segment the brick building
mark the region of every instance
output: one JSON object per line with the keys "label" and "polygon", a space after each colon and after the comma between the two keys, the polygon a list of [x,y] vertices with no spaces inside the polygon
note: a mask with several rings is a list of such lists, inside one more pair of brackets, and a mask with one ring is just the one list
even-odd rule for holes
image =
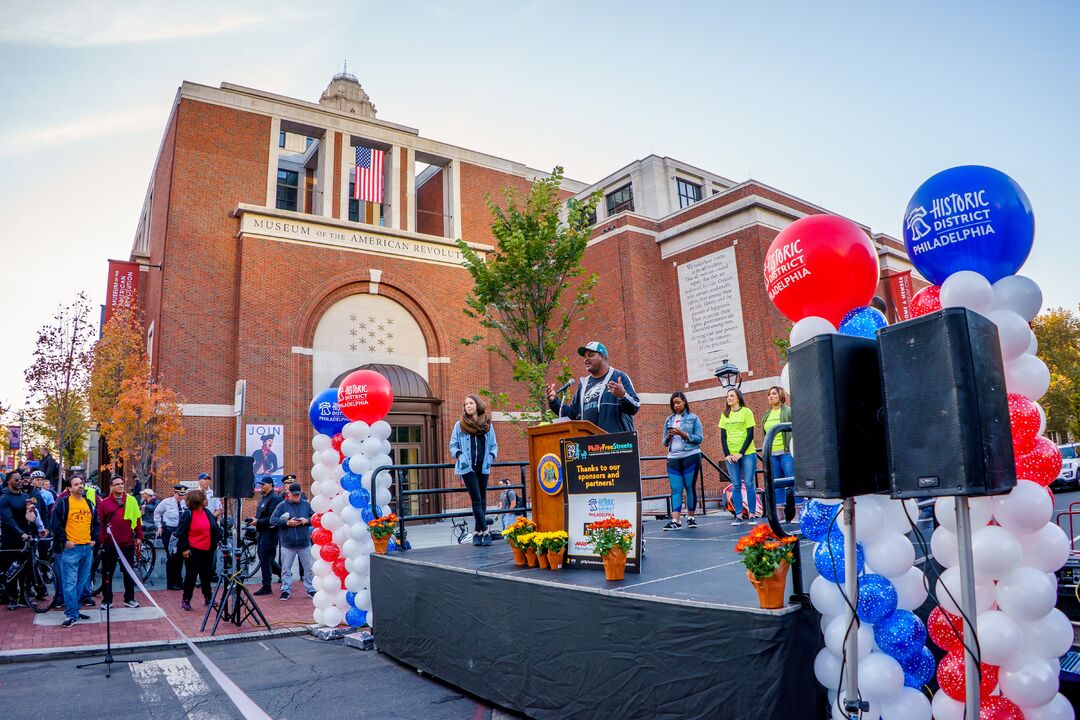
{"label": "brick building", "polygon": [[[461,310],[471,283],[453,239],[462,238],[479,250],[492,248],[485,194],[511,187],[524,190],[543,170],[426,138],[413,128],[381,120],[355,77],[341,73],[315,103],[225,83],[216,88],[184,82],[177,93],[153,171],[130,258],[140,266],[139,292],[153,371],[182,396],[186,433],[173,450],[177,472],[186,479],[210,467],[211,456],[234,451],[234,383],[247,380],[246,428],[282,427],[283,435],[274,448],[284,469],[307,481],[311,451],[307,407],[313,395],[358,367],[372,366],[392,379],[396,393],[393,442],[400,462],[441,462],[464,395],[482,388],[509,389],[509,371],[481,349],[458,343],[479,329]],[[585,265],[600,275],[597,303],[565,352],[570,358],[579,343],[598,338],[610,348],[613,365],[629,373],[644,403],[637,424],[646,454],[660,452],[660,431],[671,391],[684,390],[708,429],[716,426],[723,395],[711,371],[726,359],[743,369],[743,388],[759,418],[766,388],[778,383],[781,366],[774,339],[787,337],[789,325],[769,304],[760,274],[768,244],[788,222],[823,209],[755,181],[738,183],[666,157],[648,156],[591,185],[565,179],[566,196],[603,192]],[[353,200],[351,184],[357,146],[384,152],[383,203]],[[884,276],[911,269],[898,239],[871,233],[879,252]],[[525,459],[524,442],[512,424],[497,424],[504,459]],[[706,436],[705,452],[719,456],[718,432]],[[424,486],[449,482],[451,475],[412,478]]]}

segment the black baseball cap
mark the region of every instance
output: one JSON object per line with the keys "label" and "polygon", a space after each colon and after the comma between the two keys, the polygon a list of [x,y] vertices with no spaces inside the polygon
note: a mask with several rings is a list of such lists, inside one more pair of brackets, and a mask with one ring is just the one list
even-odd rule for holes
{"label": "black baseball cap", "polygon": [[271,476],[263,476],[260,480],[260,484],[273,484],[275,479]]}
{"label": "black baseball cap", "polygon": [[289,485],[288,490],[291,493],[295,493],[299,494],[302,490],[300,483],[295,482]]}

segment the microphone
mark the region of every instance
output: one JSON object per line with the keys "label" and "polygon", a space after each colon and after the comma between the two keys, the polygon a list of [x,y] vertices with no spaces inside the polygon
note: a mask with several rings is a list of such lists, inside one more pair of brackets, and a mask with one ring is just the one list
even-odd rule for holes
{"label": "microphone", "polygon": [[555,395],[560,395],[572,386],[575,380],[570,379],[562,386],[556,391]]}

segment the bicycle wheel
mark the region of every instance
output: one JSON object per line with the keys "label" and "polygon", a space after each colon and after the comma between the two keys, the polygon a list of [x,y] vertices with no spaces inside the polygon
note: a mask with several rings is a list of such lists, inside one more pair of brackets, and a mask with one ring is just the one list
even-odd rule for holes
{"label": "bicycle wheel", "polygon": [[48,611],[51,605],[51,599],[47,598],[48,591],[54,585],[54,575],[52,567],[48,562],[38,559],[33,565],[25,568],[23,572],[23,598],[27,605],[36,613],[43,613]]}
{"label": "bicycle wheel", "polygon": [[256,545],[252,543],[244,543],[241,548],[240,565],[239,569],[241,578],[247,580],[255,576],[260,570],[260,562]]}
{"label": "bicycle wheel", "polygon": [[149,580],[153,572],[156,560],[156,548],[152,540],[148,540],[144,539],[141,544],[140,553],[135,568],[141,581],[145,583]]}

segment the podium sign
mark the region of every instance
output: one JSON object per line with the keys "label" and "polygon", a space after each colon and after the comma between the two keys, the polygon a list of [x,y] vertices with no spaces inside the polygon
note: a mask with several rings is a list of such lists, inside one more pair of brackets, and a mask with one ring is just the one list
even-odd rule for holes
{"label": "podium sign", "polygon": [[565,517],[568,540],[566,563],[568,567],[603,569],[602,559],[591,550],[587,543],[586,526],[594,522],[613,517],[629,521],[635,534],[632,546],[627,556],[626,571],[640,573],[641,485],[637,434],[633,432],[569,438],[561,441],[562,459],[565,472]]}

